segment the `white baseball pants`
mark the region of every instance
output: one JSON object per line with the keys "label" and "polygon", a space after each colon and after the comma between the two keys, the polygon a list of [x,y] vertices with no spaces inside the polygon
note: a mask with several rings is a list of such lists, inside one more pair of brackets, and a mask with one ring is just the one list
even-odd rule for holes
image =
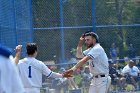
{"label": "white baseball pants", "polygon": [[111,83],[111,79],[110,76],[105,76],[107,77],[102,77],[96,78],[94,77],[91,82],[90,88],[89,89],[89,93],[108,93],[109,88]]}

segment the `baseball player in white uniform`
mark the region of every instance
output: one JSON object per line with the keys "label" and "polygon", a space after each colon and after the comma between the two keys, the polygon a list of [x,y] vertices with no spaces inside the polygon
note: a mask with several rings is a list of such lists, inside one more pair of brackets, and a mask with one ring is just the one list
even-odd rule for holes
{"label": "baseball player in white uniform", "polygon": [[14,62],[14,60],[12,54],[6,47],[0,46],[0,93],[24,93],[24,89],[20,78],[19,75],[17,68]]}
{"label": "baseball player in white uniform", "polygon": [[[35,58],[37,55],[37,47],[36,43],[28,43],[26,47],[26,51],[28,56],[26,58],[19,60],[19,63],[17,64],[19,72],[20,75],[24,86],[25,92],[26,93],[40,93],[40,89],[42,86],[42,74],[46,75],[48,77],[60,78],[67,77],[72,77],[69,75],[61,74],[53,72],[41,61],[40,61]],[[16,56],[18,56],[17,54]]]}
{"label": "baseball player in white uniform", "polygon": [[[80,40],[77,47],[77,55],[76,53],[77,58],[81,59],[76,65],[64,73],[71,74],[86,63],[89,62],[89,67],[90,71],[93,75],[93,78],[92,78],[89,90],[89,93],[107,93],[111,82],[111,78],[109,76],[109,68],[108,59],[106,54],[104,50],[100,45],[98,41],[98,35],[93,32],[86,32],[80,39]],[[82,51],[82,45],[84,41],[85,39],[85,43],[87,47],[87,50],[83,51],[83,54]]]}

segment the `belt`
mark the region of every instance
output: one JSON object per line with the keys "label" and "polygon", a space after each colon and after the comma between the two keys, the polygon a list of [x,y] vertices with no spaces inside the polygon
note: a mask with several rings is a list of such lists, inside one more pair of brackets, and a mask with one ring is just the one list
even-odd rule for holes
{"label": "belt", "polygon": [[93,76],[96,78],[105,77],[105,75],[95,75],[97,76]]}

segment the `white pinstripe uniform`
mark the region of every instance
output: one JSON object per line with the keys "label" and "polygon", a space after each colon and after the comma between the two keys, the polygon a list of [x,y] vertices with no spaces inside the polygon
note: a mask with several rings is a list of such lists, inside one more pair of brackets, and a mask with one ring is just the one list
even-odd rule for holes
{"label": "white pinstripe uniform", "polygon": [[90,71],[93,75],[93,80],[92,78],[91,84],[89,89],[89,93],[107,93],[107,91],[111,81],[111,78],[108,76],[109,72],[108,63],[108,59],[106,54],[104,50],[100,45],[99,43],[96,43],[94,47],[90,48],[86,49],[88,50],[83,51],[83,55],[86,55],[91,57],[91,60],[89,60],[89,67]]}
{"label": "white pinstripe uniform", "polygon": [[25,89],[25,93],[40,93],[40,89],[42,86],[42,74],[46,75],[47,77],[62,78],[62,75],[51,71],[44,63],[38,60],[33,57],[29,57],[25,58],[19,61],[18,66],[19,71],[23,84]]}

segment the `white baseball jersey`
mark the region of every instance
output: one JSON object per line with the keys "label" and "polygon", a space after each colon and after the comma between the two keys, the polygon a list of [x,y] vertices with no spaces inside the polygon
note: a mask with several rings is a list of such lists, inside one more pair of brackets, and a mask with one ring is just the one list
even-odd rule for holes
{"label": "white baseball jersey", "polygon": [[101,74],[109,75],[107,74],[109,74],[109,70],[108,65],[109,67],[108,60],[107,56],[104,50],[100,45],[98,42],[96,45],[95,43],[95,46],[84,51],[83,54],[84,55],[90,56],[91,58],[89,61],[89,67],[90,71],[93,75],[94,76]]}
{"label": "white baseball jersey", "polygon": [[62,75],[51,71],[44,63],[38,60],[33,57],[28,57],[26,58],[25,58],[19,61],[18,66],[19,72],[25,89],[26,88],[38,88],[42,87],[42,74],[46,75],[48,77],[53,77],[62,78]]}
{"label": "white baseball jersey", "polygon": [[131,69],[129,66],[130,65],[127,65],[123,68],[122,72],[123,74],[128,73],[133,76],[138,76],[138,73],[140,73],[140,70],[135,66],[134,65]]}
{"label": "white baseball jersey", "polygon": [[24,89],[20,78],[19,75],[17,68],[14,62],[13,61],[13,57],[11,56],[10,58],[6,58],[6,57],[0,55],[0,93],[23,93],[24,91]]}

